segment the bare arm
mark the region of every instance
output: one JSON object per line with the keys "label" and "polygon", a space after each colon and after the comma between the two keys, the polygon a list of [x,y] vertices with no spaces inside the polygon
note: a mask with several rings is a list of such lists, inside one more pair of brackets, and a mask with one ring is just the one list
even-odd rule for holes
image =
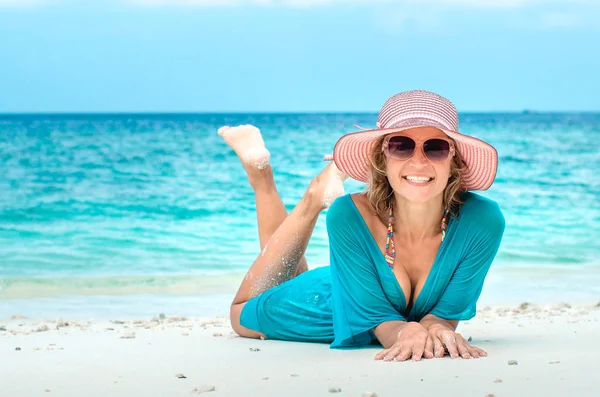
{"label": "bare arm", "polygon": [[397,341],[399,332],[410,323],[403,321],[387,321],[382,323],[373,329],[373,331],[379,341],[383,346],[386,349],[390,348]]}

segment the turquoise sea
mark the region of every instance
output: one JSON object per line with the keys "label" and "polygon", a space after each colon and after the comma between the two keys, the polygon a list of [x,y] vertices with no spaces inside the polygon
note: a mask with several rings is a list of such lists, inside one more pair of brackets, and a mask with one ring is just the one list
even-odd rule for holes
{"label": "turquoise sea", "polygon": [[[67,114],[63,115],[0,115],[0,320],[17,313],[27,316],[78,317],[153,316],[160,312],[194,316],[227,314],[228,304],[243,274],[259,251],[253,195],[238,159],[217,134],[219,126],[252,123],[261,129],[271,157],[280,194],[290,210],[300,198],[310,181],[325,165],[322,160],[342,134],[356,130],[353,125],[374,126],[377,114]],[[600,113],[527,113],[460,114],[461,131],[484,139],[497,148],[500,160],[496,183],[482,195],[498,200],[508,222],[504,240],[481,297],[481,303],[506,304],[525,302],[600,301]],[[328,265],[328,245],[323,212],[306,253],[309,267]],[[362,191],[362,183],[347,181],[346,192]]]}

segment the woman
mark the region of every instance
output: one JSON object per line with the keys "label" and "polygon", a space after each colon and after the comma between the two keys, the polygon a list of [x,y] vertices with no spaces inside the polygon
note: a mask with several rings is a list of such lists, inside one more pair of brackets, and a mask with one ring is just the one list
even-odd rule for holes
{"label": "woman", "polygon": [[[477,139],[458,133],[458,117],[454,105],[445,98],[427,91],[407,91],[389,98],[380,111],[377,129],[344,135],[335,145],[333,160],[311,183],[302,199],[288,216],[275,187],[268,154],[258,130],[253,126],[223,127],[218,132],[240,157],[255,191],[261,252],[244,278],[231,306],[231,324],[240,336],[330,343],[333,348],[363,346],[378,342],[385,348],[374,357],[385,361],[442,357],[447,353],[453,358],[476,358],[487,355],[485,351],[470,345],[455,330],[459,321],[471,319],[487,273],[499,247],[505,226],[503,216],[497,204],[469,191],[487,189],[494,182],[497,166],[497,153],[493,147]],[[330,266],[307,271],[304,253],[320,212],[328,206],[327,227],[330,245]],[[342,196],[344,175],[369,183],[366,192]]]}

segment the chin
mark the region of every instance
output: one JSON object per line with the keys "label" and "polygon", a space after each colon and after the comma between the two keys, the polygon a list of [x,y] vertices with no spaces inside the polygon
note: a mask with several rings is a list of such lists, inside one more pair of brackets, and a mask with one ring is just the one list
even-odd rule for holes
{"label": "chin", "polygon": [[444,193],[442,188],[435,186],[431,186],[417,187],[410,185],[408,186],[404,185],[399,187],[401,188],[395,189],[396,193],[407,200],[407,201],[415,203],[424,203],[439,196]]}

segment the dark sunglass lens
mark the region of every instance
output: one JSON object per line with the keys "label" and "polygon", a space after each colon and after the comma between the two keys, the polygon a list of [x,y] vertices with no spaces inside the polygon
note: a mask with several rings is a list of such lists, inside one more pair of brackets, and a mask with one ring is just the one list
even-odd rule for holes
{"label": "dark sunglass lens", "polygon": [[395,136],[390,138],[388,142],[388,151],[390,156],[397,159],[404,159],[409,158],[412,154],[415,148],[415,142],[411,138],[404,136]]}
{"label": "dark sunglass lens", "polygon": [[450,151],[450,145],[448,141],[441,139],[430,139],[424,143],[424,151],[427,157],[432,161],[441,161],[446,160]]}

